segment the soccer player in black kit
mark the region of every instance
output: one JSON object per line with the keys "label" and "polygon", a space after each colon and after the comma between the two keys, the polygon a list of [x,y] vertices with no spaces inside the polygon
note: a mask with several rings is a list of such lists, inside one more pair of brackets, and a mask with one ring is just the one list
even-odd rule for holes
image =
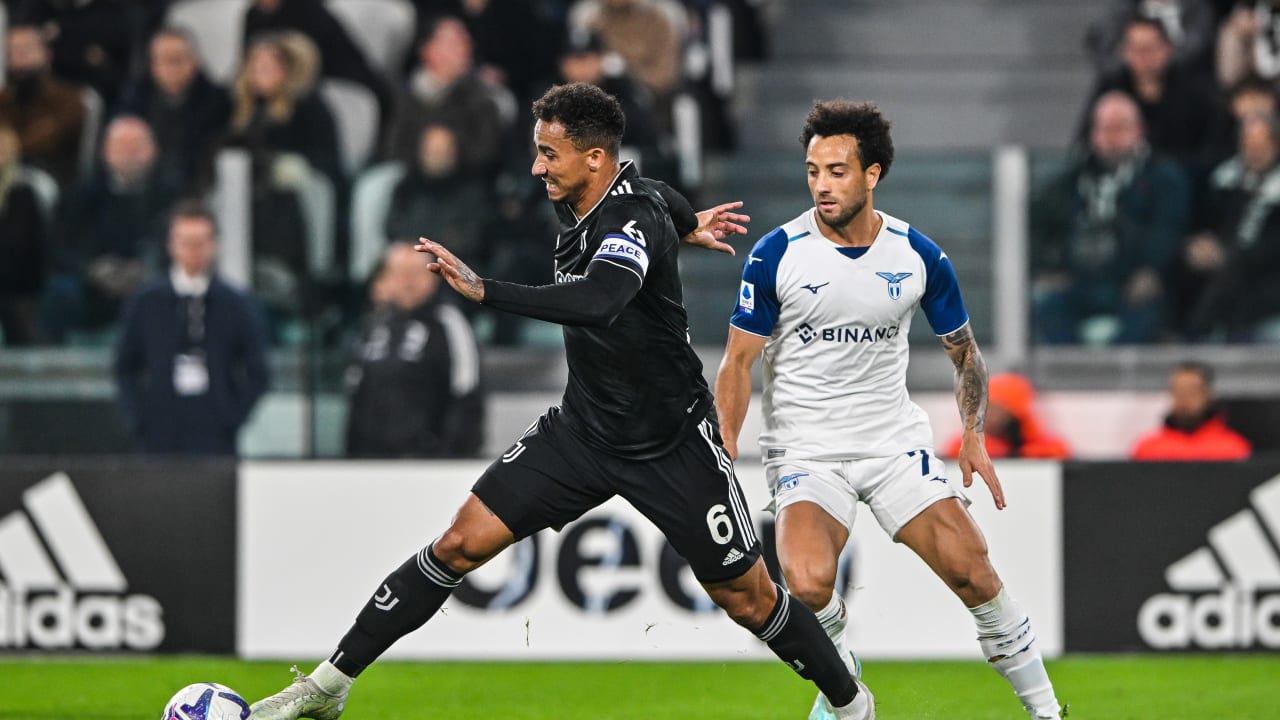
{"label": "soccer player in black kit", "polygon": [[766,571],[745,501],[717,432],[714,404],[698,358],[689,345],[676,256],[682,233],[721,238],[739,217],[723,206],[695,215],[683,198],[617,159],[625,119],[617,100],[591,84],[555,86],[534,103],[536,156],[532,172],[543,181],[561,222],[554,254],[556,284],[534,288],[480,277],[445,248],[424,238],[417,247],[436,256],[428,266],[464,297],[509,312],[563,325],[569,376],[561,406],[551,408],[480,477],[447,530],[380,583],[331,657],[282,691],[253,705],[256,720],[337,719],[353,679],[398,639],[423,625],[442,605],[464,576],[515,542],[545,528],[559,528],[618,494],[653,521],[687,562],[709,595],[734,621],[755,633],[791,668],[816,684],[843,718],[875,718],[870,692],[849,671],[811,611],[773,583]]}

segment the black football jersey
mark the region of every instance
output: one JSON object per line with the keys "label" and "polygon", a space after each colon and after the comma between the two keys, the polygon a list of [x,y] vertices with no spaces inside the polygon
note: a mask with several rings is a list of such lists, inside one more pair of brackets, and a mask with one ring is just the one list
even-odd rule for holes
{"label": "black football jersey", "polygon": [[570,428],[593,446],[624,458],[641,459],[662,455],[681,442],[711,408],[711,393],[703,376],[701,362],[689,344],[688,325],[678,268],[679,239],[667,206],[653,182],[639,176],[631,162],[625,163],[606,195],[581,219],[568,204],[556,203],[560,226],[555,255],[555,282],[571,282],[582,277],[593,263],[609,263],[638,275],[642,287],[608,327],[565,326],[563,330],[569,373],[561,411]]}

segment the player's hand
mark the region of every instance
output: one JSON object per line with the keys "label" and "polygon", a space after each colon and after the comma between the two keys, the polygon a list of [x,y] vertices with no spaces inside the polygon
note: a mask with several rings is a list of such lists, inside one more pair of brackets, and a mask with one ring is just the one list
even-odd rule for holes
{"label": "player's hand", "polygon": [[484,295],[484,281],[476,273],[444,247],[424,237],[420,237],[414,249],[420,252],[433,254],[436,259],[427,265],[427,269],[440,275],[463,297],[476,302],[482,302]]}
{"label": "player's hand", "polygon": [[962,473],[962,481],[965,488],[971,487],[974,473],[981,476],[991,493],[997,510],[1003,510],[1006,506],[1003,490],[985,446],[984,436],[980,433],[966,432],[963,436],[957,460]]}
{"label": "player's hand", "polygon": [[745,235],[748,229],[740,223],[750,222],[750,216],[734,212],[744,204],[741,200],[722,204],[696,214],[699,224],[692,232],[685,236],[684,241],[693,245],[728,254],[732,256],[736,255],[734,248],[723,240],[733,235]]}

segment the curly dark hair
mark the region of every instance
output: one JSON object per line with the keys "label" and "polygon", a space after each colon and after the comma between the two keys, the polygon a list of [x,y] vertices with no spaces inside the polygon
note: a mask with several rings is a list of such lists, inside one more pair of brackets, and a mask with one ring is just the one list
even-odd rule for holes
{"label": "curly dark hair", "polygon": [[625,130],[625,116],[618,99],[589,82],[553,86],[539,99],[533,103],[532,110],[535,119],[547,123],[557,121],[564,126],[567,137],[578,151],[585,151],[596,147],[603,148],[611,157],[618,157],[622,137]]}
{"label": "curly dark hair", "polygon": [[816,101],[808,116],[799,140],[806,149],[814,136],[829,137],[839,135],[850,135],[856,138],[859,159],[864,169],[873,164],[879,164],[881,168],[880,179],[887,177],[895,153],[890,133],[891,123],[872,102],[853,102],[844,100]]}

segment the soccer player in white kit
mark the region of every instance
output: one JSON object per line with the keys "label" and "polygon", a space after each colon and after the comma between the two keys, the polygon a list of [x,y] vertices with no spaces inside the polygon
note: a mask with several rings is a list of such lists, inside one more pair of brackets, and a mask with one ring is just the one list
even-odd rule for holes
{"label": "soccer player in white kit", "polygon": [[[1060,710],[1029,620],[1006,590],[989,560],[985,539],[933,451],[933,434],[926,414],[910,400],[906,386],[909,326],[918,305],[956,367],[956,397],[965,428],[958,462],[966,489],[978,473],[1002,510],[1005,497],[984,444],[983,427],[987,401],[987,371],[970,326],[952,263],[935,243],[906,222],[872,208],[873,190],[887,174],[894,155],[888,122],[873,103],[816,102],[801,136],[814,206],[758,241],[747,260],[714,393],[725,447],[735,459],[751,392],[750,369],[762,354],[764,430],[759,438],[777,519],[777,554],[791,593],[814,611],[856,674],[856,662],[844,646],[845,605],[834,589],[838,558],[847,541],[858,501],[865,502],[886,533],[918,554],[973,613],[984,657],[1010,684],[1032,718],[1059,718]],[[810,719],[838,717],[820,693],[811,711]]]}

